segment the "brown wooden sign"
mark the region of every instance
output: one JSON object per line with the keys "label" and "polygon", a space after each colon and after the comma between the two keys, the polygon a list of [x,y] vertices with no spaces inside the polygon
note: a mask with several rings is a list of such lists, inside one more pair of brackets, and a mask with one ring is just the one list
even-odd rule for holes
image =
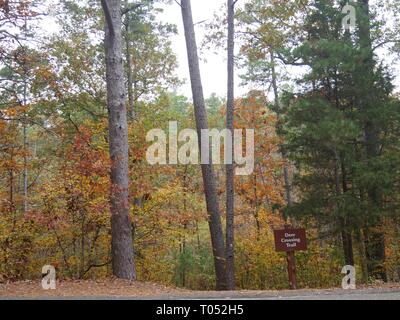
{"label": "brown wooden sign", "polygon": [[275,245],[276,251],[280,252],[303,251],[307,251],[307,244],[306,233],[305,229],[286,229],[282,230],[275,230],[274,233],[275,241]]}

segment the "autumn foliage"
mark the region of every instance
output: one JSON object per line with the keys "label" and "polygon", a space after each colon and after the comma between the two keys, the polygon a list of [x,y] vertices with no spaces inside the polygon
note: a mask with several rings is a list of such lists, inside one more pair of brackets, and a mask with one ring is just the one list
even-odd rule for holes
{"label": "autumn foliage", "polygon": [[[108,121],[103,45],[99,40],[104,28],[100,5],[80,5],[72,1],[61,2],[54,14],[60,26],[60,33],[36,38],[40,44],[32,45],[40,7],[36,1],[0,1],[0,24],[13,27],[14,35],[0,31],[0,282],[40,278],[42,265],[56,266],[58,279],[98,279],[112,276],[110,192],[111,193]],[[235,176],[235,274],[237,287],[241,289],[283,289],[288,288],[286,254],[275,252],[273,231],[288,224],[307,228],[309,251],[296,253],[299,287],[306,288],[340,286],[344,259],[342,236],[337,228],[350,229],[356,268],[363,282],[373,281],[365,272],[366,230],[384,235],[385,269],[391,281],[400,280],[400,228],[397,188],[399,184],[399,96],[385,94],[390,91],[389,76],[377,77],[385,105],[384,112],[375,112],[384,130],[378,137],[383,141],[381,158],[376,163],[365,159],[361,124],[366,115],[359,111],[354,97],[341,87],[344,96],[335,97],[343,106],[332,108],[330,84],[324,69],[337,64],[326,60],[324,46],[327,42],[322,41],[320,49],[325,54],[310,67],[313,71],[298,83],[309,90],[299,94],[283,92],[274,101],[270,94],[271,88],[250,91],[235,101],[234,126],[238,129],[255,129],[255,171],[249,176]],[[215,289],[215,271],[201,169],[198,165],[152,166],[146,161],[147,132],[155,128],[167,129],[168,121],[177,121],[179,128],[196,128],[193,106],[189,99],[171,91],[180,83],[175,75],[176,59],[168,39],[176,33],[174,26],[155,22],[156,10],[149,4],[129,16],[134,36],[123,35],[126,47],[124,54],[124,68],[131,71],[133,91],[128,102],[129,178],[130,222],[132,226],[137,279],[192,289],[211,290]],[[268,1],[268,6],[261,8],[260,1],[252,0],[237,24],[246,31],[240,34],[242,62],[249,71],[244,81],[271,86],[272,68],[277,61],[268,61],[275,48],[282,50],[275,56],[282,60],[291,53],[283,46],[303,41],[293,40],[285,28],[300,36],[307,31],[314,35],[316,24],[304,25],[302,0],[286,6],[286,1]],[[226,102],[213,94],[206,102],[210,127],[225,129]],[[225,203],[225,166],[214,166],[219,203]],[[382,208],[372,206],[369,199],[376,184],[382,184]],[[343,76],[334,80],[353,83],[352,66],[339,62]],[[284,168],[288,171],[294,205],[287,201]],[[308,42],[294,53],[304,58],[312,54]],[[366,217],[378,213],[381,223],[372,223]],[[345,45],[340,54],[355,53]],[[225,209],[221,205],[222,225],[225,225]],[[26,28],[26,21],[32,24],[32,30]],[[339,185],[339,170],[344,178]],[[288,79],[281,75],[282,83]]]}

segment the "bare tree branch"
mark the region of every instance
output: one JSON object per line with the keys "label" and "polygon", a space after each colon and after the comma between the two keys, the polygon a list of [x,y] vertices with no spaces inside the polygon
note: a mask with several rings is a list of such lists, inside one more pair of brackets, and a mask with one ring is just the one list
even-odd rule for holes
{"label": "bare tree branch", "polygon": [[387,40],[382,42],[378,44],[375,47],[374,46],[372,50],[374,51],[380,47],[389,43],[400,43],[400,39],[394,39],[390,40]]}
{"label": "bare tree branch", "polygon": [[198,25],[208,21],[210,19],[205,19],[207,20],[203,20],[196,23],[194,23],[194,25]]}
{"label": "bare tree branch", "polygon": [[281,54],[280,53],[276,53],[276,58],[283,62],[286,65],[300,66],[304,66],[308,64],[301,62],[296,62],[299,60],[289,61]]}
{"label": "bare tree branch", "polygon": [[101,4],[103,9],[106,21],[107,24],[110,31],[111,35],[114,35],[115,33],[114,25],[113,22],[108,5],[106,0],[101,0]]}
{"label": "bare tree branch", "polygon": [[122,16],[126,14],[139,8],[145,4],[143,3],[139,3],[141,4],[134,4],[128,7],[123,9],[121,12],[121,14]]}
{"label": "bare tree branch", "polygon": [[110,260],[105,263],[101,264],[91,264],[84,272],[82,276],[83,277],[93,268],[98,268],[103,267],[109,265],[112,261]]}

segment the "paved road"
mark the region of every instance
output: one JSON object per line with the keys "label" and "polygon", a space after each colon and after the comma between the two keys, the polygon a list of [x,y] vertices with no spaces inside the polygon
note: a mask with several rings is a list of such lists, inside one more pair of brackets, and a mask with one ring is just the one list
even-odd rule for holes
{"label": "paved road", "polygon": [[279,297],[265,298],[268,300],[400,300],[400,291],[395,292],[363,292],[343,293],[312,295],[306,295],[306,294],[287,297]]}
{"label": "paved road", "polygon": [[[255,293],[249,292],[245,292],[222,294],[218,292],[209,295],[207,294],[199,295],[195,297],[191,296],[183,297],[161,297],[163,299],[175,299],[179,300],[196,299],[204,300],[223,299],[223,300],[228,299],[272,300],[400,300],[400,289],[388,289],[382,290],[371,289],[367,290],[353,290],[349,291],[345,290],[318,290],[308,291],[304,290],[298,291],[287,291],[274,293],[268,292],[261,292]],[[160,297],[155,297],[152,299],[159,299]]]}
{"label": "paved road", "polygon": [[[221,292],[195,292],[186,296],[159,296],[142,298],[134,297],[118,297],[114,296],[106,297],[44,297],[29,298],[35,300],[45,300],[49,299],[54,300],[100,300],[157,300],[228,300],[232,299],[239,300],[400,300],[400,289],[366,289],[364,290],[309,290],[287,291],[276,292],[266,291],[265,292],[259,291]],[[23,298],[15,297],[0,297],[0,300],[20,300]]]}

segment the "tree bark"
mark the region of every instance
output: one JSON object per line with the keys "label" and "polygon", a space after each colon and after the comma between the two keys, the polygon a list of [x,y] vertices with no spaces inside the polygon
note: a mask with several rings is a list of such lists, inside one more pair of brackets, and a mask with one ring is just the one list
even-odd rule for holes
{"label": "tree bark", "polygon": [[[135,107],[135,104],[133,90],[133,86],[132,63],[131,51],[130,34],[130,14],[128,11],[125,15],[125,37],[126,63],[127,82],[128,102],[128,109],[127,111],[129,116],[133,119],[135,119],[136,115],[134,107]],[[128,2],[129,1],[125,0],[125,7],[128,8]]]}
{"label": "tree bark", "polygon": [[[293,204],[291,186],[289,174],[289,166],[288,166],[286,153],[281,144],[280,148],[281,150],[282,159],[284,162],[283,169],[283,173],[285,190],[286,202],[287,206],[291,206]],[[271,49],[270,54],[271,67],[272,79],[272,84],[274,95],[274,104],[276,109],[280,108],[279,107],[279,96],[278,89],[277,76],[275,66],[275,60],[273,51]],[[279,120],[279,113],[277,112],[278,122]]]}
{"label": "tree bark", "polygon": [[[346,265],[349,265],[354,266],[354,255],[353,244],[352,231],[348,229],[348,224],[345,217],[341,220],[342,236],[342,241],[344,253],[345,261]],[[347,174],[344,159],[343,155],[340,159],[341,164],[342,182],[343,195],[344,194],[348,193]]]}
{"label": "tree bark", "polygon": [[[339,198],[342,194],[341,189],[341,185],[339,171],[341,167],[339,154],[335,148],[334,152],[335,156],[335,166],[334,170],[335,180],[335,191],[337,199],[337,212],[338,216],[339,226],[341,230],[342,244],[344,256],[345,264],[348,265],[354,266],[354,260],[352,242],[352,238],[351,234],[347,229],[346,220],[341,214],[340,202]],[[342,191],[345,192],[345,190]]]}
{"label": "tree bark", "polygon": [[344,221],[342,220],[341,226],[342,230],[341,232],[342,242],[345,264],[348,265],[354,266],[354,260],[353,247],[352,234],[346,230],[346,225]]}
{"label": "tree bark", "polygon": [[368,269],[368,263],[366,253],[365,240],[364,233],[362,228],[360,228],[356,233],[357,240],[358,244],[358,248],[360,259],[362,275],[362,281],[364,284],[368,283],[369,278]]}
{"label": "tree bark", "polygon": [[128,130],[125,100],[124,70],[123,65],[121,27],[122,29],[121,4],[121,0],[102,0],[102,5],[106,19],[105,36],[106,69],[107,91],[107,100],[109,119],[109,146],[111,162],[111,188],[110,193],[112,240],[112,261],[113,273],[116,277],[130,280],[135,279],[135,272],[131,221],[130,216],[128,156]]}
{"label": "tree bark", "polygon": [[[234,178],[233,148],[229,151],[233,162],[226,165],[226,263],[227,285],[227,290],[235,290],[235,284],[234,253]],[[234,24],[234,0],[227,0],[228,14],[228,42],[227,46],[228,50],[228,58],[227,63],[228,75],[227,98],[227,122],[226,127],[232,134],[231,146],[233,146],[234,140],[233,142],[234,122],[234,44],[234,35],[235,31]]]}
{"label": "tree bark", "polygon": [[[23,133],[23,137],[24,159],[23,182],[23,211],[26,215],[28,211],[28,144],[27,121],[27,115],[26,110],[24,112]],[[27,92],[28,86],[27,82],[28,70],[29,66],[26,65],[26,57],[23,64],[24,73],[23,78],[23,105],[24,109],[26,108],[27,102]],[[27,36],[27,18],[25,15],[24,22],[24,33],[25,39]],[[23,47],[24,55],[27,56],[27,47]]]}
{"label": "tree bark", "polygon": [[[207,210],[209,217],[209,225],[214,259],[216,278],[216,286],[217,290],[224,290],[227,288],[226,281],[226,273],[225,266],[226,262],[225,253],[225,246],[223,234],[217,194],[216,179],[213,169],[211,155],[209,164],[201,164],[206,203],[207,205]],[[208,124],[202,85],[196,41],[190,0],[181,0],[181,10],[185,33],[188,60],[191,82],[196,124],[199,138],[203,129],[208,129]],[[200,148],[201,150],[201,139],[199,139]]]}

